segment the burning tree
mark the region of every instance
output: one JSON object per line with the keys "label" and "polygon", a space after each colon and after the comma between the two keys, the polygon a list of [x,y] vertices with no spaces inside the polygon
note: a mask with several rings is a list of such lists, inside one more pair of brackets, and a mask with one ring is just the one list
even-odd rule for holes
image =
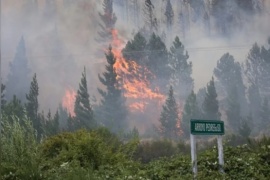
{"label": "burning tree", "polygon": [[103,23],[104,24],[100,24],[101,31],[97,34],[99,34],[101,39],[97,39],[100,41],[106,43],[112,39],[112,30],[113,30],[117,19],[114,12],[113,11],[113,0],[103,0],[103,9],[104,13],[103,14],[99,13],[99,15]]}
{"label": "burning tree", "polygon": [[163,109],[161,113],[159,121],[160,121],[160,131],[162,136],[169,139],[176,139],[178,136],[180,132],[180,120],[178,106],[174,97],[173,89],[171,85],[170,87],[167,100],[166,101],[164,106],[163,104]]}
{"label": "burning tree", "polygon": [[106,91],[102,90],[103,89],[98,88],[98,92],[99,92],[102,98],[100,106],[98,108],[98,112],[97,114],[104,126],[108,127],[109,128],[114,132],[125,129],[127,125],[126,119],[128,111],[126,106],[125,103],[125,99],[123,95],[121,88],[120,90],[120,85],[117,78],[117,74],[115,69],[114,66],[116,62],[116,59],[112,51],[112,47],[110,46],[109,45],[108,51],[109,52],[105,54],[107,59],[106,72],[102,73],[103,77],[99,75],[99,79],[101,83],[105,86]]}
{"label": "burning tree", "polygon": [[158,31],[158,24],[157,19],[154,12],[154,6],[151,1],[152,0],[145,0],[144,9],[143,7],[144,16],[144,20],[145,24],[144,29],[147,31],[145,32],[146,34],[150,33],[150,34],[154,32]]}

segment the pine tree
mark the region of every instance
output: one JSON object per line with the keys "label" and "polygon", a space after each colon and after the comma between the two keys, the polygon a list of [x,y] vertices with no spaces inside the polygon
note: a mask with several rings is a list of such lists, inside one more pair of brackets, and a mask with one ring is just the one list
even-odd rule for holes
{"label": "pine tree", "polygon": [[[242,70],[240,64],[241,63],[235,62],[233,55],[232,57],[229,53],[225,53],[220,59],[217,63],[217,67],[214,69],[214,73],[221,85],[223,91],[221,92],[225,92],[224,95],[225,99],[227,99],[231,97],[227,97],[233,92],[231,91],[237,91],[232,94],[237,94],[237,96],[233,97],[238,99],[233,99],[233,101],[238,101],[239,105],[241,104],[239,112],[240,112],[240,115],[246,115],[248,111],[247,98],[246,100],[245,91],[246,88],[243,82],[242,74]],[[221,101],[223,100],[222,98]]]}
{"label": "pine tree", "polygon": [[235,87],[231,89],[230,93],[228,94],[227,101],[227,106],[226,113],[228,122],[230,126],[234,133],[237,133],[238,129],[239,130],[241,123],[241,114],[240,103],[238,99],[238,94],[236,84]]}
{"label": "pine tree", "polygon": [[113,30],[117,19],[115,14],[113,11],[113,0],[103,0],[103,14],[99,13],[100,19],[101,17],[102,24],[100,24],[101,31],[99,32],[98,33],[100,37],[101,38],[97,40],[103,43],[108,43],[112,38],[112,30]]}
{"label": "pine tree", "polygon": [[31,121],[32,121],[34,129],[37,131],[37,135],[38,139],[40,139],[43,132],[42,122],[38,116],[39,105],[38,101],[39,89],[36,74],[34,74],[30,87],[29,93],[26,96],[27,101],[26,104],[26,108],[27,114]]}
{"label": "pine tree", "polygon": [[162,110],[159,121],[160,121],[160,128],[161,134],[164,138],[173,139],[175,140],[179,135],[180,131],[180,127],[179,126],[180,120],[178,106],[176,102],[174,97],[173,90],[172,86],[170,86],[168,96]]}
{"label": "pine tree", "polygon": [[260,126],[259,127],[259,131],[268,130],[268,129],[270,125],[270,111],[269,100],[266,98],[264,98],[264,99],[259,112],[260,121],[259,122]]}
{"label": "pine tree", "polygon": [[[145,64],[148,70],[153,73],[156,78],[159,79],[162,84],[162,86],[167,85],[170,77],[170,69],[169,65],[168,52],[166,46],[159,36],[158,36],[154,33],[153,33],[147,45],[148,54],[148,57]],[[165,79],[165,82],[161,82],[164,81]]]}
{"label": "pine tree", "polygon": [[[20,120],[24,118],[25,114],[25,110],[23,105],[21,101],[22,100],[19,100],[14,94],[12,101],[8,102],[2,110],[4,113],[5,114],[9,116],[15,116],[19,118],[17,119],[21,119]],[[10,121],[14,118],[10,117]]]}
{"label": "pine tree", "polygon": [[47,136],[49,136],[56,135],[59,131],[59,114],[57,110],[56,113],[52,119],[51,111],[49,110],[46,120],[45,125],[45,131]]}
{"label": "pine tree", "polygon": [[69,116],[67,110],[63,108],[61,104],[60,104],[58,108],[59,120],[59,128],[62,132],[62,130],[67,130],[68,128],[68,126],[67,121]]}
{"label": "pine tree", "polygon": [[192,77],[191,78],[192,72],[192,63],[188,61],[189,56],[187,52],[185,52],[185,50],[184,46],[180,41],[178,37],[176,37],[173,43],[173,45],[170,49],[170,66],[172,71],[171,74],[171,81],[177,91],[178,96],[181,100],[185,100],[189,94],[188,93],[192,91],[194,85]]}
{"label": "pine tree", "polygon": [[5,87],[6,89],[5,85],[1,84],[1,109],[4,109],[4,107],[6,103],[5,92]]}
{"label": "pine tree", "polygon": [[90,104],[89,96],[88,92],[86,74],[86,70],[84,67],[84,70],[82,74],[81,82],[80,82],[76,97],[74,110],[75,116],[75,120],[74,122],[77,127],[75,128],[81,128],[92,129],[96,127],[96,123],[94,119],[94,116],[92,108]]}
{"label": "pine tree", "polygon": [[169,34],[169,36],[172,32],[173,25],[174,19],[174,13],[171,2],[169,1],[171,0],[167,0],[165,14],[164,14],[166,17],[166,22],[167,30]]}
{"label": "pine tree", "polygon": [[212,77],[211,81],[207,84],[206,91],[205,99],[204,100],[202,110],[203,108],[204,117],[205,119],[214,120],[220,120],[221,115],[219,111],[219,104],[217,99],[217,95],[215,87],[214,78]]}
{"label": "pine tree", "polygon": [[192,119],[196,119],[201,118],[201,113],[197,103],[196,96],[196,95],[192,89],[191,94],[190,94],[185,102],[184,110],[182,115],[181,128],[183,132],[184,137],[187,138],[189,137],[190,133],[190,120]]}
{"label": "pine tree", "polygon": [[261,66],[263,65],[263,61],[261,57],[261,53],[260,48],[257,44],[256,42],[252,47],[245,62],[245,74],[247,78],[249,83],[252,84],[257,85],[255,86],[260,86],[260,81],[259,79],[261,75],[260,69],[262,68]]}
{"label": "pine tree", "polygon": [[256,81],[255,84],[251,84],[248,89],[247,95],[249,100],[249,108],[252,114],[256,119],[259,118],[260,111],[259,107],[261,106],[262,100],[258,85],[257,85]]}
{"label": "pine tree", "polygon": [[125,99],[120,88],[120,85],[117,79],[117,75],[114,66],[115,62],[116,64],[116,59],[112,51],[112,47],[110,45],[106,54],[107,63],[106,67],[106,71],[102,74],[104,76],[98,76],[100,81],[105,87],[106,90],[101,90],[103,89],[98,88],[98,92],[99,92],[102,98],[101,103],[98,109],[98,113],[99,117],[103,124],[105,126],[112,130],[113,132],[117,132],[120,130],[125,130],[127,126],[127,121],[126,119],[128,111],[125,104]]}
{"label": "pine tree", "polygon": [[144,16],[145,30],[147,31],[146,34],[150,34],[157,31],[158,29],[158,24],[157,19],[154,12],[154,6],[151,1],[152,0],[145,0],[144,9],[143,7]]}
{"label": "pine tree", "polygon": [[245,74],[250,85],[248,89],[248,96],[251,110],[254,118],[259,118],[259,109],[261,102],[261,96],[268,97],[270,96],[270,63],[269,59],[270,55],[270,49],[265,49],[265,47],[261,47],[261,48],[255,43],[251,49],[245,62]]}
{"label": "pine tree", "polygon": [[12,63],[10,63],[10,71],[7,77],[6,88],[6,95],[7,101],[11,101],[14,95],[23,102],[25,102],[25,95],[28,91],[28,84],[30,84],[31,80],[30,75],[29,77],[30,71],[28,67],[28,60],[26,56],[26,51],[24,38],[22,37],[17,47],[16,53]]}
{"label": "pine tree", "polygon": [[139,32],[137,33],[136,33],[133,39],[134,40],[128,41],[128,42],[125,47],[122,51],[123,55],[126,60],[130,60],[134,61],[140,65],[144,65],[146,57],[145,48],[146,50],[147,41],[143,35]]}
{"label": "pine tree", "polygon": [[240,126],[238,130],[240,135],[245,138],[248,138],[250,136],[252,129],[251,130],[252,116],[250,115],[244,118],[241,118]]}

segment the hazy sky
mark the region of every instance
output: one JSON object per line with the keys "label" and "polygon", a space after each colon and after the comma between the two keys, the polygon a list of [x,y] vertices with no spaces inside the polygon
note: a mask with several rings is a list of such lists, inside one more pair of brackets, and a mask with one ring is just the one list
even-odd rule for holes
{"label": "hazy sky", "polygon": [[[32,73],[36,72],[40,88],[40,101],[45,103],[41,103],[41,108],[48,108],[55,109],[62,100],[65,89],[70,88],[77,90],[83,68],[86,65],[89,88],[89,92],[92,96],[97,94],[96,88],[99,84],[97,74],[102,72],[104,68],[103,64],[105,57],[96,57],[97,53],[103,52],[96,40],[100,20],[98,14],[101,10],[101,1],[91,0],[86,1],[82,0],[78,1],[70,6],[63,6],[63,0],[57,1],[57,14],[52,18],[45,16],[44,4],[45,0],[40,0],[38,6],[38,12],[26,12],[22,5],[30,0],[9,0],[3,1],[2,26],[2,75],[5,82],[9,69],[8,63],[12,61],[15,54],[16,48],[21,36],[25,37],[27,53],[29,60],[29,66],[32,70]],[[213,70],[217,61],[224,53],[228,52],[234,56],[237,61],[244,61],[247,54],[253,43],[257,42],[261,45],[265,44],[267,39],[270,35],[270,14],[269,1],[265,1],[265,10],[259,15],[253,17],[249,16],[249,20],[244,22],[243,27],[240,31],[236,31],[228,37],[224,37],[215,35],[206,35],[198,24],[190,24],[190,32],[187,32],[185,39],[181,38],[190,55],[189,59],[193,64],[193,76],[195,84],[195,90],[205,86],[213,74]],[[124,12],[118,12],[119,8],[115,7],[116,14],[118,18],[116,25],[120,35],[127,41],[139,29],[130,19],[127,23],[127,18],[123,16]],[[155,8],[156,17],[162,17],[162,1],[153,1]],[[181,37],[181,33],[175,25],[172,37],[176,35]],[[174,10],[179,9],[179,6],[174,6]],[[160,26],[164,29],[162,22],[160,22]],[[140,24],[143,24],[141,17]]]}

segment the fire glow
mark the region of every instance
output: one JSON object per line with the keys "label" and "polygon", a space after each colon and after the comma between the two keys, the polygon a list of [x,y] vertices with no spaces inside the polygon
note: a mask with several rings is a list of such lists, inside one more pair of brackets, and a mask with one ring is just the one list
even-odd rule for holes
{"label": "fire glow", "polygon": [[155,78],[153,74],[146,68],[141,66],[134,61],[127,61],[123,56],[121,51],[126,43],[123,40],[119,38],[117,30],[113,29],[112,32],[112,50],[116,60],[114,67],[118,76],[117,77],[120,81],[124,90],[124,96],[126,97],[131,111],[139,111],[143,112],[150,101],[157,101],[159,104],[165,100],[165,96],[159,92],[158,87],[153,90],[150,88],[150,83],[147,78],[151,77],[151,79]]}
{"label": "fire glow", "polygon": [[76,96],[76,92],[74,90],[70,89],[66,89],[65,94],[62,100],[62,107],[66,109],[71,116],[74,117],[75,115],[74,111],[74,107]]}

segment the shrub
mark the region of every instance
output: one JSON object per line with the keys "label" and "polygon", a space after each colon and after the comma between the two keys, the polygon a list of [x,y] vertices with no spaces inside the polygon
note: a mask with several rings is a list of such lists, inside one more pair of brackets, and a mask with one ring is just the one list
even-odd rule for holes
{"label": "shrub", "polygon": [[41,179],[42,177],[39,167],[40,163],[39,154],[37,149],[38,145],[36,138],[36,134],[34,129],[30,121],[25,115],[23,119],[19,119],[17,116],[12,116],[12,121],[4,115],[3,116],[2,121],[3,129],[1,135],[2,154],[0,162],[1,164],[1,173],[2,179]]}
{"label": "shrub", "polygon": [[140,143],[137,150],[134,155],[135,160],[139,160],[143,163],[147,163],[155,159],[162,157],[169,157],[177,153],[177,148],[174,146],[173,145],[171,141],[165,140],[156,140],[154,141],[148,142],[150,141],[142,142]]}

